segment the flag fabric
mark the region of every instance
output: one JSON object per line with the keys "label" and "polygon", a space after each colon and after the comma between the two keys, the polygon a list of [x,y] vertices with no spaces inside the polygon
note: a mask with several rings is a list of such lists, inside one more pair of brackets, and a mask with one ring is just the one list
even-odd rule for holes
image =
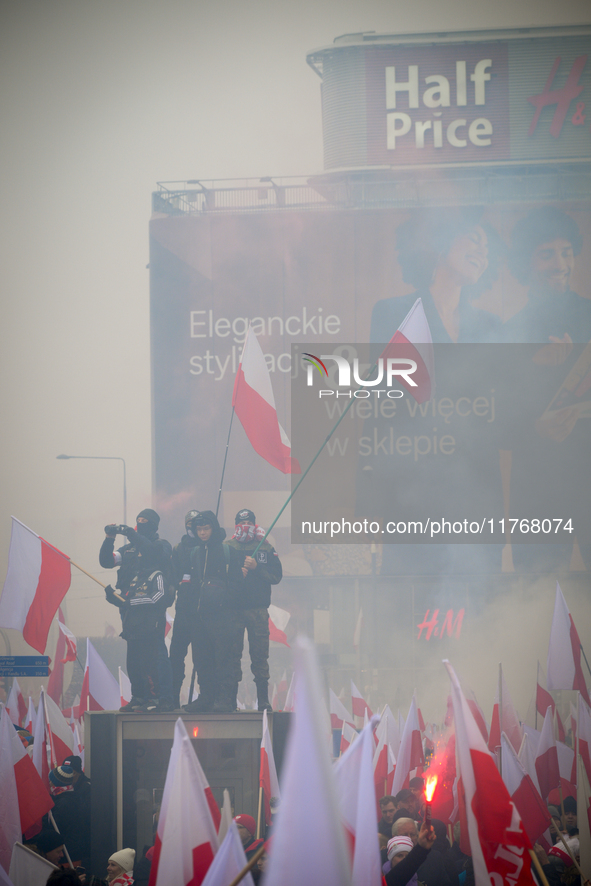
{"label": "flag fabric", "polygon": [[52,767],[60,765],[66,757],[74,753],[74,737],[68,722],[57,705],[51,697],[47,694],[44,699],[45,703],[45,711],[47,719],[47,732],[49,740],[51,755],[51,763]]}
{"label": "flag fabric", "polygon": [[[494,753],[496,748],[501,745],[501,732],[505,732],[516,753],[519,751],[523,737],[523,730],[509,694],[508,688],[503,675],[501,666],[499,668],[499,679],[495,699],[488,743],[489,750]],[[502,695],[502,710],[499,702]]]}
{"label": "flag fabric", "polygon": [[353,716],[349,713],[343,704],[331,688],[329,691],[329,707],[332,729],[341,729],[345,721],[352,726],[354,726]]}
{"label": "flag fabric", "polygon": [[20,727],[27,715],[27,707],[25,703],[24,698],[17,679],[13,677],[13,682],[6,704],[6,710],[13,724]]}
{"label": "flag fabric", "polygon": [[352,680],[351,681],[352,709],[353,716],[363,718],[366,710],[370,718],[374,715],[369,706],[361,694]]}
{"label": "flag fabric", "polygon": [[15,733],[14,727],[4,707],[0,713],[0,795],[1,799],[0,808],[0,864],[7,873],[10,868],[11,857],[14,843],[20,839],[22,835],[20,824],[18,794],[15,773],[12,758],[12,740]]}
{"label": "flag fabric", "polygon": [[402,378],[398,382],[404,386],[417,402],[422,403],[428,401],[431,397],[434,381],[434,355],[432,337],[421,299],[419,297],[402,322],[388,345],[384,350],[381,356],[385,361],[388,357],[405,357],[414,360],[417,364],[417,369],[413,376],[413,380],[417,383],[417,387],[411,386]]}
{"label": "flag fabric", "polygon": [[358,651],[360,644],[361,633],[363,621],[363,611],[361,607],[360,607],[355,626],[353,637],[353,647]]}
{"label": "flag fabric", "polygon": [[591,792],[590,783],[585,764],[579,753],[578,758],[577,785],[577,825],[579,832],[580,858],[581,869],[586,873],[591,871]]}
{"label": "flag fabric", "polygon": [[399,751],[401,736],[398,721],[394,716],[389,706],[386,704],[381,714],[380,726],[377,729],[385,728],[387,735],[387,743],[391,748],[395,757],[397,757]]}
{"label": "flag fabric", "polygon": [[374,730],[378,722],[378,717],[372,717],[356,740],[334,765],[334,771],[341,816],[347,830],[354,839],[352,878],[353,886],[381,886],[381,867],[377,828],[378,821],[373,774],[373,761],[375,749]]}
{"label": "flag fabric", "polygon": [[47,730],[45,704],[45,693],[43,688],[41,688],[37,712],[34,736],[33,749],[33,763],[44,785],[49,786],[49,782],[48,777],[49,771],[47,747]]}
{"label": "flag fabric", "polygon": [[81,694],[80,707],[81,711],[119,710],[120,705],[120,689],[117,682],[98,653],[89,639],[87,639],[87,656]]}
{"label": "flag fabric", "polygon": [[536,754],[535,766],[542,798],[546,800],[551,790],[559,786],[560,774],[558,756],[553,730],[552,710],[548,709],[546,713],[539,743]]}
{"label": "flag fabric", "polygon": [[396,758],[392,748],[388,741],[388,725],[383,715],[375,731],[375,737],[378,742],[373,758],[373,764],[375,795],[376,801],[385,795],[389,795],[396,766]]}
{"label": "flag fabric", "polygon": [[355,728],[346,722],[343,722],[341,733],[340,748],[340,754],[344,753],[353,741],[357,738],[358,734]]}
{"label": "flag fabric", "polygon": [[578,752],[582,758],[587,774],[588,779],[591,783],[591,710],[579,694],[578,701],[577,730],[578,746]]}
{"label": "flag fabric", "polygon": [[284,709],[288,688],[287,675],[285,669],[277,686],[277,708],[274,709],[280,710]]}
{"label": "flag fabric", "polygon": [[63,699],[63,691],[64,669],[62,658],[66,653],[66,641],[65,637],[59,629],[59,622],[63,617],[61,607],[59,607],[57,619],[58,627],[57,638],[53,666],[50,671],[47,687],[47,695],[50,697],[61,707]]}
{"label": "flag fabric", "polygon": [[587,704],[591,706],[591,700],[585,682],[581,664],[581,645],[578,633],[560,587],[557,582],[555,604],[549,644],[547,664],[547,685],[550,690],[566,689],[579,691]]}
{"label": "flag fabric", "polygon": [[467,831],[472,857],[476,886],[489,886],[490,882],[514,886],[533,886],[534,882],[531,872],[529,850],[531,845],[518,814],[460,688],[460,684],[453,668],[449,662],[444,662],[450,678],[455,723],[457,755],[463,800],[461,807],[462,829]]}
{"label": "flag fabric", "polygon": [[67,662],[76,660],[77,652],[77,641],[75,636],[63,622],[58,619],[58,624],[60,631],[64,638],[65,642],[65,656],[62,660],[63,665]]}
{"label": "flag fabric", "polygon": [[269,371],[262,350],[252,326],[249,325],[233,390],[232,405],[252,446],[261,457],[284,473],[300,473],[300,467],[296,459],[291,457],[291,444],[278,419]]}
{"label": "flag fabric", "polygon": [[521,818],[525,830],[531,843],[534,844],[537,840],[548,828],[551,822],[551,818],[546,805],[525,769],[521,764],[507,736],[503,732],[501,739],[502,778]]}
{"label": "flag fabric", "polygon": [[120,706],[122,707],[131,701],[132,695],[130,680],[123,670],[119,666],[118,670],[119,678]]}
{"label": "flag fabric", "polygon": [[307,638],[298,638],[294,650],[297,702],[294,720],[290,730],[283,767],[281,787],[282,803],[274,828],[273,845],[265,878],[265,886],[300,886],[307,883],[321,883],[325,886],[351,886],[351,870],[326,738],[328,719],[323,702],[320,676],[312,644]]}
{"label": "flag fabric", "polygon": [[284,706],[284,711],[289,712],[293,712],[295,709],[295,673],[293,673],[291,678],[289,687],[287,693]]}
{"label": "flag fabric", "polygon": [[175,725],[174,738],[164,788],[149,882],[149,886],[198,886],[202,883],[218,849],[217,826],[220,820],[219,809],[215,824],[211,812],[213,797],[182,720],[178,718]]}
{"label": "flag fabric", "polygon": [[32,699],[29,695],[29,701],[27,714],[25,720],[24,727],[32,736],[34,733],[35,726],[36,720],[36,713],[34,704]]}
{"label": "flag fabric", "polygon": [[[203,882],[203,886],[225,886],[234,881],[247,864],[243,846],[235,822],[231,820],[229,828],[211,865]],[[254,886],[254,882],[249,871],[240,882],[249,886]]]}
{"label": "flag fabric", "polygon": [[229,830],[233,820],[231,801],[229,791],[225,788],[223,792],[223,801],[220,818],[220,823],[218,829],[218,839],[221,844]]}
{"label": "flag fabric", "polygon": [[[272,821],[271,809],[280,801],[280,792],[273,752],[272,744],[268,726],[267,710],[263,711],[262,728],[262,736],[260,752],[260,764],[259,785],[263,790],[265,817],[265,821],[267,825],[271,825]],[[275,799],[275,804],[270,802]]]}
{"label": "flag fabric", "polygon": [[21,834],[27,831],[47,813],[54,805],[49,793],[15,730],[13,728],[11,749],[18,799],[18,807],[20,818],[20,830]]}
{"label": "flag fabric", "polygon": [[14,847],[9,873],[10,879],[15,886],[45,886],[49,875],[58,868],[50,862],[19,842],[17,842]]}
{"label": "flag fabric", "polygon": [[487,722],[484,716],[484,714],[479,704],[473,691],[469,689],[465,696],[468,704],[485,742],[488,743],[489,733]]}
{"label": "flag fabric", "polygon": [[408,787],[412,771],[424,764],[423,752],[418,719],[416,699],[413,695],[402,735],[397,757],[396,768],[391,791],[394,796],[401,790]]}
{"label": "flag fabric", "polygon": [[543,672],[538,661],[537,666],[536,702],[536,711],[544,718],[548,707],[551,707],[553,712],[555,711],[555,703],[551,695],[546,688],[545,689],[541,682],[546,682]]}
{"label": "flag fabric", "polygon": [[7,573],[0,602],[0,627],[11,628],[22,632],[26,642],[40,653],[44,652],[51,623],[62,600],[70,586],[71,574],[69,558],[12,516],[12,528]]}
{"label": "flag fabric", "polygon": [[268,607],[269,617],[269,640],[275,642],[281,643],[289,648],[290,645],[287,640],[285,630],[292,614],[272,604]]}
{"label": "flag fabric", "polygon": [[535,766],[535,762],[538,742],[534,743],[530,735],[526,731],[518,756],[519,761],[522,766],[530,777],[537,791],[541,794],[538,778]]}

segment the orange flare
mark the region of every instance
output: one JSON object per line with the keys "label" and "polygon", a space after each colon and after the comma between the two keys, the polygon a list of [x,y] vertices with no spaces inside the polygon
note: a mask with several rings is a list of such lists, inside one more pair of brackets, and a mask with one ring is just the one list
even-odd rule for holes
{"label": "orange flare", "polygon": [[431,803],[433,796],[437,783],[438,779],[438,775],[431,775],[426,778],[425,793],[426,802]]}

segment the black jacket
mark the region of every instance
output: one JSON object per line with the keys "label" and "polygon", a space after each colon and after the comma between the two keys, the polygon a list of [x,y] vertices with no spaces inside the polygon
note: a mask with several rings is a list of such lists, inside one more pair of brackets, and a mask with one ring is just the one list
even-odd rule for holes
{"label": "black jacket", "polygon": [[103,541],[99,554],[99,562],[102,567],[107,569],[119,567],[116,587],[121,590],[125,590],[140,569],[151,571],[159,570],[163,573],[167,586],[171,579],[171,561],[172,549],[170,543],[164,539],[160,539],[158,533],[154,533],[149,536],[143,535],[130,528],[127,534],[129,542],[118,549],[117,553],[120,557],[116,557],[114,549],[115,539],[107,536]]}
{"label": "black jacket", "polygon": [[135,640],[150,636],[161,630],[166,604],[165,592],[166,588],[162,572],[157,570],[152,572],[143,569],[134,576],[125,589],[120,589],[122,600],[107,589],[107,601],[119,607],[121,616],[123,629],[121,635],[125,640]]}
{"label": "black jacket", "polygon": [[199,540],[192,536],[185,534],[174,548],[172,552],[172,580],[177,593],[177,603],[176,605],[177,613],[188,605],[191,600],[191,556],[193,549],[199,545]]}
{"label": "black jacket", "polygon": [[216,598],[220,604],[214,608],[228,608],[231,601],[237,598],[244,581],[241,567],[243,560],[234,549],[224,542],[226,535],[225,530],[221,528],[213,512],[207,511],[203,512],[207,517],[212,528],[212,534],[206,543],[197,538],[198,543],[191,551],[191,583],[190,592],[199,597],[199,611],[203,613],[211,611],[211,604]]}
{"label": "black jacket", "polygon": [[[261,546],[255,557],[258,566],[253,570],[249,570],[238,595],[233,602],[234,607],[239,609],[254,608],[268,608],[271,601],[271,586],[279,583],[282,578],[282,566],[278,556],[272,545],[265,541]],[[230,539],[228,544],[241,555],[241,565],[247,556],[252,556],[259,543],[256,539],[243,544],[235,539]]]}

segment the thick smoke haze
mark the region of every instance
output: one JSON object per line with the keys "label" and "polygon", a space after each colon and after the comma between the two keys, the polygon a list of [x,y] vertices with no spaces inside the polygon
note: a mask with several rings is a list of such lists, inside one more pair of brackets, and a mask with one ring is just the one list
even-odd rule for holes
{"label": "thick smoke haze", "polygon": [[[26,0],[3,4],[0,21],[2,199],[3,377],[2,391],[3,443],[0,531],[0,578],[6,573],[11,513],[105,582],[97,561],[104,523],[123,520],[121,462],[55,459],[59,453],[123,457],[127,462],[128,523],[151,501],[151,448],[148,235],[150,196],[157,181],[316,174],[322,171],[320,81],[304,60],[307,51],[331,43],[337,35],[362,31],[391,33],[582,24],[590,17],[587,0],[526,0],[493,4],[423,0],[406,5],[370,0],[366,2],[192,2]],[[520,657],[530,668],[534,648],[545,649],[550,624],[554,587],[531,587],[517,600],[486,608],[457,666],[491,693],[490,680],[474,664],[482,644],[476,633],[479,624],[491,641],[505,624],[516,625],[506,650],[509,679],[520,676]],[[75,571],[66,603],[68,624],[77,636],[103,635],[105,621],[116,624],[117,616],[97,584]],[[583,638],[589,627],[587,601],[564,587]],[[518,623],[530,632],[531,644],[519,644]],[[529,701],[515,693],[523,714]],[[19,638],[9,631],[15,652]]]}

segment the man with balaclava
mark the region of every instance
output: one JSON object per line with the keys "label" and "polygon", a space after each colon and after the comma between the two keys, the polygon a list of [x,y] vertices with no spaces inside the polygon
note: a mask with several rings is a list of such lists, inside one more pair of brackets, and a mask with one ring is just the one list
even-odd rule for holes
{"label": "man with balaclava", "polygon": [[173,584],[176,591],[175,622],[170,648],[170,659],[172,675],[174,707],[180,708],[180,691],[185,677],[185,660],[191,640],[192,624],[196,617],[199,599],[191,582],[191,552],[199,543],[193,521],[200,513],[196,510],[189,510],[185,517],[185,533],[173,550],[172,557]]}
{"label": "man with balaclava", "polygon": [[240,593],[235,599],[236,612],[241,622],[241,629],[236,636],[236,644],[232,651],[236,676],[236,692],[242,676],[241,663],[245,628],[248,634],[251,669],[257,690],[258,711],[272,710],[268,695],[269,671],[268,661],[269,653],[269,621],[268,608],[271,602],[271,586],[279,583],[282,578],[282,566],[274,547],[264,539],[265,530],[256,524],[256,517],[252,510],[244,508],[236,514],[234,534],[228,543],[242,556],[243,573],[245,577]]}
{"label": "man with balaclava", "polygon": [[241,565],[241,556],[224,541],[226,534],[212,511],[202,511],[192,520],[199,544],[191,550],[191,592],[198,598],[197,615],[192,621],[191,645],[200,691],[197,699],[184,707],[190,713],[209,711],[222,712],[233,712],[236,708],[235,676],[232,667],[231,650],[235,647],[237,634],[241,625],[232,604],[244,580]]}
{"label": "man with balaclava", "polygon": [[[100,565],[104,568],[119,567],[115,591],[109,584],[105,589],[108,601],[120,609],[123,629],[121,635],[127,642],[127,668],[132,690],[132,699],[119,710],[126,712],[139,711],[171,710],[173,704],[167,696],[160,700],[162,663],[161,659],[164,642],[165,612],[168,601],[169,568],[171,553],[170,543],[158,537],[159,514],[147,507],[137,515],[137,530],[125,525],[110,524],[105,527],[105,537],[99,555]],[[126,535],[129,543],[114,551],[116,534]]]}

